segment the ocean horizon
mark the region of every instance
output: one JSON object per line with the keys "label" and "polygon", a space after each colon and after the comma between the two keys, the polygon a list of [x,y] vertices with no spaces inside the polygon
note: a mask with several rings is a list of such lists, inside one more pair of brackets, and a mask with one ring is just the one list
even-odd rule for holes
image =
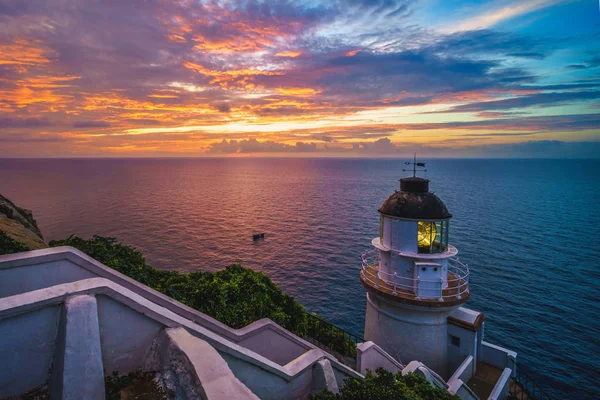
{"label": "ocean horizon", "polygon": [[[0,193],[20,206],[31,210],[46,240],[63,239],[72,234],[87,238],[93,235],[110,236],[141,251],[153,267],[176,271],[219,270],[235,262],[265,273],[287,293],[298,299],[309,311],[317,313],[338,326],[362,336],[364,327],[365,291],[360,282],[361,254],[372,247],[370,241],[379,234],[378,208],[399,185],[398,179],[408,175],[404,158],[239,157],[145,158],[108,158],[0,159]],[[590,373],[595,372],[600,346],[596,336],[600,330],[599,257],[600,218],[594,211],[600,202],[600,159],[430,158],[422,176],[431,180],[430,188],[444,201],[452,215],[449,242],[458,248],[460,260],[470,266],[471,297],[465,306],[485,312],[487,340],[517,351],[519,359],[550,394],[557,398],[568,398],[573,392],[590,399],[600,397],[599,389],[590,383]],[[252,233],[265,232],[264,240],[252,241]]]}

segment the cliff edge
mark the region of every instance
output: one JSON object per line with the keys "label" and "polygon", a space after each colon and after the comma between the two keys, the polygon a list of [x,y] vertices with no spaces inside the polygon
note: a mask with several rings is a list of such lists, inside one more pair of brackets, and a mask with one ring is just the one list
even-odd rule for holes
{"label": "cliff edge", "polygon": [[43,236],[33,216],[31,211],[18,207],[11,201],[0,194],[0,231],[5,232],[8,236],[25,245],[32,250],[49,247],[43,240]]}

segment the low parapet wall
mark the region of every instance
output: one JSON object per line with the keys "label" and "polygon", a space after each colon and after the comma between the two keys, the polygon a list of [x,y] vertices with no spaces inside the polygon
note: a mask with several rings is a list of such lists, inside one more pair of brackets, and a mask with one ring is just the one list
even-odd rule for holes
{"label": "low parapet wall", "polygon": [[511,378],[512,372],[511,368],[505,368],[493,389],[487,400],[502,400],[508,398]]}
{"label": "low parapet wall", "polygon": [[449,380],[448,379],[448,384],[451,385],[453,381],[459,379],[464,382],[468,382],[474,374],[474,361],[473,356],[468,356],[460,365]]}
{"label": "low parapet wall", "polygon": [[517,353],[499,346],[492,344],[488,342],[482,341],[480,362],[481,361],[501,370],[508,368],[514,373],[515,369]]}
{"label": "low parapet wall", "polygon": [[377,368],[382,368],[392,372],[396,372],[401,370],[405,367],[372,341],[368,341],[357,345],[357,370],[362,374],[366,374],[367,371],[375,372]]}

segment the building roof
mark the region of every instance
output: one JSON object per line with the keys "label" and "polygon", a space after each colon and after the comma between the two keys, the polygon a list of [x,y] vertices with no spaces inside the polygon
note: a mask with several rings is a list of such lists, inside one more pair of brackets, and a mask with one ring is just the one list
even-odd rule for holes
{"label": "building roof", "polygon": [[379,211],[382,214],[394,217],[422,220],[441,220],[448,219],[452,217],[443,201],[434,193],[429,191],[429,180],[418,177],[401,178],[401,190],[395,192],[385,200]]}

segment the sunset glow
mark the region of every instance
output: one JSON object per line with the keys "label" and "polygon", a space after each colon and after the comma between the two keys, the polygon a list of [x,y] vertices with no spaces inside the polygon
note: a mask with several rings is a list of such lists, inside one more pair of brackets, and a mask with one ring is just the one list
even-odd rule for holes
{"label": "sunset glow", "polygon": [[469,2],[365,1],[332,2],[276,1],[180,1],[176,0],[92,1],[71,0],[63,2],[0,0],[0,157],[61,157],[263,155],[402,156],[417,151],[427,156],[573,155],[577,150],[600,151],[600,17],[597,3],[549,0]]}

